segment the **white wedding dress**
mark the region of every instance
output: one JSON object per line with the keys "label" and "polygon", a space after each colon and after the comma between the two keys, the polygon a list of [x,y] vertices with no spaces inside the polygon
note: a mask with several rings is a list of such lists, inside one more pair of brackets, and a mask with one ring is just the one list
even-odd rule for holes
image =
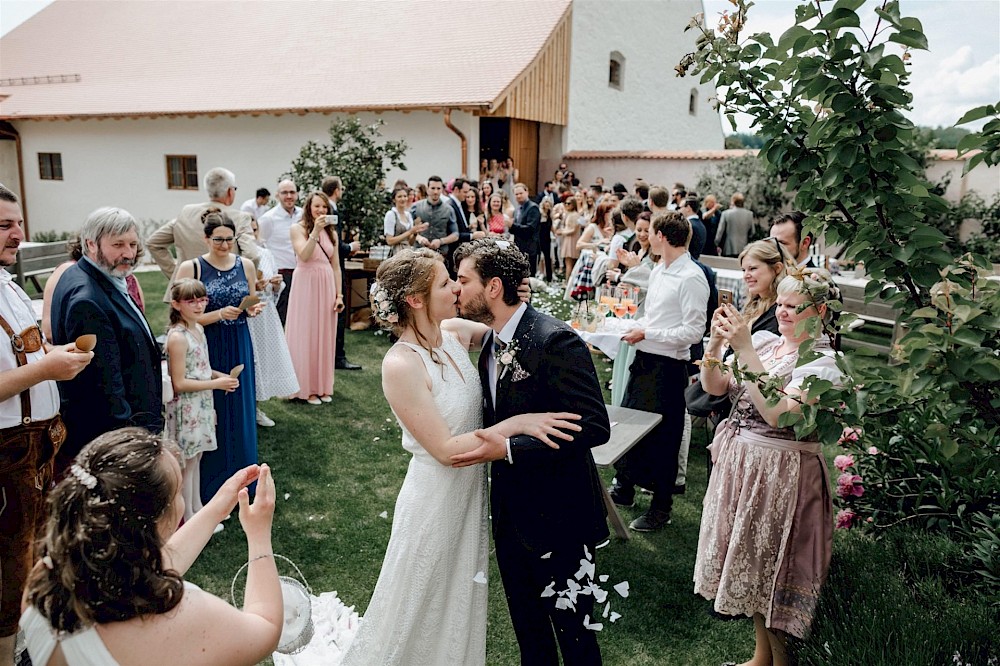
{"label": "white wedding dress", "polygon": [[[395,506],[391,536],[373,596],[352,640],[345,628],[352,613],[334,597],[332,605],[313,598],[313,610],[316,635],[305,650],[291,657],[275,656],[275,665],[311,666],[315,664],[435,666],[450,665],[476,666],[484,664],[487,611],[488,533],[485,464],[456,469],[440,465],[403,426],[402,446],[413,454]],[[467,351],[450,333],[443,333],[443,345],[435,351],[441,363],[435,363],[428,352],[418,346],[399,341],[419,353],[431,378],[434,403],[454,435],[469,432],[482,426],[482,392],[477,369],[472,365]],[[339,646],[345,646],[346,653],[341,655]]]}

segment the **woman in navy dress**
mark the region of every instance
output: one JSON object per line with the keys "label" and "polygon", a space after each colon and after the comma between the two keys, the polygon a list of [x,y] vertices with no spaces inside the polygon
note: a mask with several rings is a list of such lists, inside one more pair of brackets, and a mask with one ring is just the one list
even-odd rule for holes
{"label": "woman in navy dress", "polygon": [[255,267],[251,261],[232,253],[235,243],[235,224],[220,209],[210,208],[202,216],[208,252],[200,257],[184,262],[178,270],[177,279],[188,276],[204,282],[209,302],[199,322],[204,328],[209,350],[211,368],[227,373],[237,366],[243,365],[238,387],[234,392],[214,391],[217,449],[203,455],[201,463],[201,494],[203,499],[213,497],[223,483],[237,471],[257,462],[257,439],[254,360],[251,338],[247,324],[247,316],[255,316],[263,305],[256,305],[242,312],[238,307],[246,295],[255,295]]}

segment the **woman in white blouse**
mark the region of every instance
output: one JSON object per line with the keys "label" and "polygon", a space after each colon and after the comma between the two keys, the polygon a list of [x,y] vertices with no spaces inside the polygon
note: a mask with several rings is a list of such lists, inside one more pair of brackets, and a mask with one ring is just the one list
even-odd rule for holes
{"label": "woman in white blouse", "polygon": [[415,225],[411,214],[407,207],[409,203],[409,190],[405,187],[397,187],[392,194],[392,198],[394,205],[385,215],[383,225],[386,243],[391,247],[390,256],[401,250],[414,245],[417,235],[428,228],[427,222]]}

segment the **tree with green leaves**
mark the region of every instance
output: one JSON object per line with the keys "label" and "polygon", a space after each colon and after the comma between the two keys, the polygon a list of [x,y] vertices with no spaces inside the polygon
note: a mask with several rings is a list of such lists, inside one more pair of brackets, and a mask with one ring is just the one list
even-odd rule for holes
{"label": "tree with green leaves", "polygon": [[[864,477],[864,495],[844,499],[841,524],[863,524],[876,530],[902,523],[969,534],[973,516],[1000,513],[1000,282],[989,278],[992,267],[981,255],[955,256],[946,250],[949,241],[934,222],[948,206],[933,190],[913,152],[914,124],[904,115],[913,98],[908,91],[910,51],[929,48],[919,19],[902,15],[897,0],[878,1],[866,29],[858,13],[865,0],[809,1],[796,6],[795,24],[776,39],[766,33],[744,35],[750,1],[732,0],[733,8],[712,28],[697,16],[687,28],[697,32],[696,47],[675,68],[680,76],[692,74],[718,86],[717,104],[735,125],[735,112],[752,115],[756,134],[765,140],[759,155],[795,193],[794,206],[807,213],[806,229],[823,235],[830,244],[845,244],[844,257],[864,263],[871,278],[865,298],[882,298],[899,311],[899,333],[888,360],[865,349],[848,352],[839,362],[849,378],[842,388],[817,380],[808,387],[809,402],[783,422],[802,434],[818,430],[822,441],[835,442],[848,427],[844,441],[854,456],[851,470]],[[959,150],[982,149],[968,163],[994,165],[1000,160],[1000,126],[995,105],[972,110],[961,122],[992,117],[981,132],[971,133],[960,141]],[[808,347],[801,352],[801,363],[816,357]],[[855,316],[846,314],[839,321],[846,326]]]}
{"label": "tree with green leaves", "polygon": [[363,125],[356,115],[331,123],[328,145],[309,140],[303,147],[285,177],[294,181],[301,193],[318,190],[324,177],[336,175],[344,182],[344,195],[338,206],[351,226],[350,233],[356,235],[364,248],[382,242],[383,218],[389,203],[389,194],[384,180],[390,168],[407,169],[402,161],[408,146],[403,140],[384,140],[380,130],[385,123],[381,119],[370,125]]}

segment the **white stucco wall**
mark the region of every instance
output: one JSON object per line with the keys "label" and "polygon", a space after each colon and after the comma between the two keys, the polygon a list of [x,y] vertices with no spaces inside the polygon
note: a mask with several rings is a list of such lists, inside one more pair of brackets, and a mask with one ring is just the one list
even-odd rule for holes
{"label": "white stucco wall", "polygon": [[[25,172],[23,194],[28,206],[31,231],[72,231],[78,229],[88,214],[98,207],[110,205],[125,208],[138,219],[170,220],[184,205],[207,200],[204,191],[167,190],[165,155],[197,155],[199,184],[208,170],[219,165],[235,172],[239,189],[236,205],[252,197],[259,186],[275,192],[278,176],[287,171],[303,144],[309,140],[328,142],[328,128],[337,116],[311,115],[251,116],[33,122],[21,121],[13,123],[22,138]],[[359,116],[366,125],[381,117],[386,123],[381,132],[388,139],[404,138],[409,147],[404,158],[407,171],[395,170],[386,175],[387,187],[400,177],[414,184],[435,173],[446,179],[461,173],[460,139],[444,125],[443,114],[428,112],[379,114],[366,113]],[[39,152],[61,152],[64,175],[63,181],[40,181],[37,158]],[[467,113],[452,113],[452,122],[468,137],[470,156],[478,155],[478,119]]]}
{"label": "white stucco wall", "polygon": [[[682,32],[693,16],[703,11],[701,0],[575,0],[573,6],[569,120],[563,152],[583,150],[671,150],[722,149],[724,144],[720,117],[706,101],[716,93],[712,87],[699,85],[695,77],[677,78],[673,68],[685,54],[694,49],[695,32]],[[623,91],[608,86],[610,54],[619,51],[625,58]],[[695,116],[689,115],[689,97],[692,87],[699,89]]]}

